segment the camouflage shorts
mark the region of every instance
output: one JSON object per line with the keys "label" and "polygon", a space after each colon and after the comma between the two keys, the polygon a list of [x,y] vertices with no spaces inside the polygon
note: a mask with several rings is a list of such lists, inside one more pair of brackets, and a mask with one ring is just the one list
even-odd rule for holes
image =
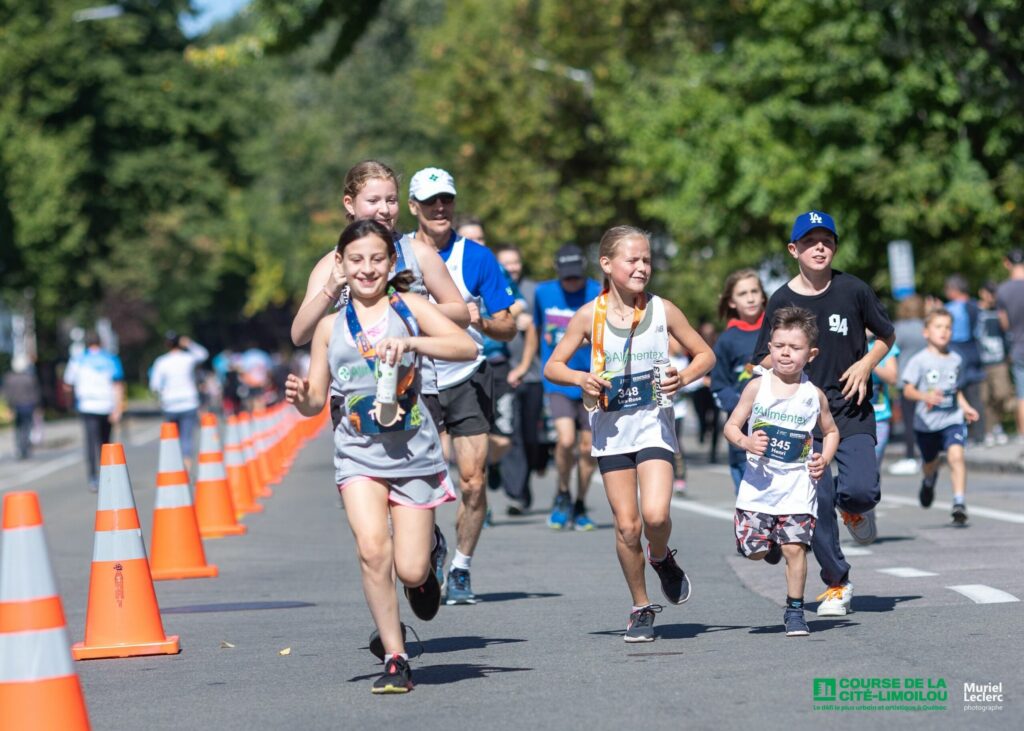
{"label": "camouflage shorts", "polygon": [[809,514],[777,515],[736,509],[734,520],[737,551],[742,555],[747,556],[768,550],[773,543],[782,544],[802,544],[809,550],[815,524],[815,517]]}

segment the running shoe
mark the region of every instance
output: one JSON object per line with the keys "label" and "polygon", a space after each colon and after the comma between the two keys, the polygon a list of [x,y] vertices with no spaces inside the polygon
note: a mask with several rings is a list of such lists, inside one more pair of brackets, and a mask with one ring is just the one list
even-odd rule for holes
{"label": "running shoe", "polygon": [[684,497],[686,493],[687,484],[685,479],[678,478],[673,480],[673,492],[674,496],[679,497]]}
{"label": "running shoe", "polygon": [[527,514],[527,509],[521,501],[514,500],[510,500],[506,510],[506,515],[514,517],[519,517]]}
{"label": "running shoe", "polygon": [[789,637],[809,635],[809,627],[804,616],[804,610],[790,607],[785,610],[784,617],[784,623],[786,634]]}
{"label": "running shoe", "polygon": [[385,671],[374,683],[372,687],[372,694],[401,694],[406,693],[413,689],[412,674],[408,661],[398,655],[394,655],[385,662]]}
{"label": "running shoe", "polygon": [[691,591],[691,584],[685,573],[675,560],[676,550],[672,549],[661,561],[648,560],[659,577],[662,590],[665,597],[670,603],[678,605],[684,603],[689,599]]}
{"label": "running shoe", "polygon": [[405,587],[404,592],[414,614],[423,621],[431,621],[436,615],[440,606],[441,596],[441,588],[433,571],[430,571],[424,584],[418,587]]}
{"label": "running shoe", "polygon": [[[371,633],[368,644],[370,652],[380,661],[384,661],[385,650],[378,631],[376,629]],[[403,623],[401,623],[403,646],[407,637],[407,626]]]}
{"label": "running shoe", "polygon": [[595,530],[596,526],[594,522],[589,517],[585,508],[580,503],[574,506],[572,517],[573,526],[574,530],[583,532]]}
{"label": "running shoe", "polygon": [[548,518],[547,523],[550,528],[557,530],[561,530],[567,526],[571,517],[571,504],[569,495],[566,493],[557,493],[551,513]]}
{"label": "running shoe", "polygon": [[446,605],[472,605],[478,602],[477,596],[472,592],[470,574],[469,570],[453,568],[449,571],[447,584]]}
{"label": "running shoe", "polygon": [[860,515],[843,510],[840,511],[845,525],[854,541],[861,545],[869,545],[877,539],[877,529],[874,508]]}
{"label": "running shoe", "polygon": [[435,544],[431,552],[430,558],[432,570],[437,578],[437,583],[443,593],[445,582],[445,574],[444,567],[448,552],[446,540],[442,532],[435,523],[434,530]]}
{"label": "running shoe", "polygon": [[930,507],[934,499],[935,487],[938,475],[938,469],[930,476],[926,476],[923,478],[919,492],[919,499],[920,505],[924,508]]}
{"label": "running shoe", "polygon": [[653,629],[655,613],[660,613],[663,609],[662,605],[650,604],[640,609],[630,612],[628,623],[624,635],[624,641],[628,643],[650,642],[655,640]]}
{"label": "running shoe", "polygon": [[492,514],[492,508],[487,508],[483,524],[483,527],[493,527]]}
{"label": "running shoe", "polygon": [[966,525],[968,518],[966,504],[958,503],[953,505],[952,514],[952,519],[954,524],[958,526],[962,526]]}
{"label": "running shoe", "polygon": [[783,555],[781,545],[772,541],[771,545],[763,560],[770,565],[777,565],[781,560]]}
{"label": "running shoe", "polygon": [[820,603],[817,609],[817,616],[845,616],[852,612],[851,604],[853,593],[853,585],[848,581],[839,585],[827,587],[829,588],[816,598]]}
{"label": "running shoe", "polygon": [[888,471],[890,475],[897,476],[911,476],[917,474],[920,468],[916,459],[912,458],[904,458],[897,461],[890,466]]}

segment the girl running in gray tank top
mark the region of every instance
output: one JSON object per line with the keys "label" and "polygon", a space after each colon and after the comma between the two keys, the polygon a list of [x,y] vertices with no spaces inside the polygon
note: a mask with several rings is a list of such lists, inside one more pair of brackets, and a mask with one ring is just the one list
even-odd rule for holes
{"label": "girl running in gray tank top", "polygon": [[[444,539],[433,523],[435,506],[456,499],[441,452],[435,423],[420,402],[419,359],[425,357],[469,360],[476,356],[476,348],[469,336],[423,297],[408,292],[410,276],[405,272],[388,279],[396,260],[396,247],[390,231],[377,221],[363,220],[350,224],[340,236],[335,256],[350,287],[350,299],[340,311],[321,319],[313,336],[308,379],[290,375],[286,383],[286,399],[307,417],[317,414],[329,403],[334,424],[335,478],[359,552],[364,592],[377,628],[369,648],[384,661],[384,674],[373,684],[373,693],[404,693],[413,687],[392,572],[401,580],[413,611],[422,620],[432,620],[440,604],[440,585],[437,573],[446,552]],[[394,556],[393,563],[373,560],[380,555]]]}

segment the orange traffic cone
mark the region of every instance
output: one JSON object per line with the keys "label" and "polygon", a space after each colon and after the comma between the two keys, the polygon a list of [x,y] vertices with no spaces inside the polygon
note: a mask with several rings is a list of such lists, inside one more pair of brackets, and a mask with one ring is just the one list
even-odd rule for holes
{"label": "orange traffic cone", "polygon": [[247,528],[237,522],[235,508],[229,489],[217,427],[217,419],[215,415],[206,412],[201,418],[200,448],[198,458],[198,470],[195,488],[195,510],[200,533],[203,538],[217,538],[232,535],[246,534]]}
{"label": "orange traffic cone", "polygon": [[125,460],[123,445],[106,443],[102,447],[98,502],[95,524],[95,536],[84,642],[73,644],[72,655],[77,660],[179,653],[179,636],[165,636]]}
{"label": "orange traffic cone", "polygon": [[254,443],[253,424],[253,418],[246,412],[240,412],[239,417],[239,424],[247,472],[249,476],[251,486],[255,497],[271,497],[274,493],[262,478],[258,465]]}
{"label": "orange traffic cone", "polygon": [[189,487],[188,475],[184,468],[176,423],[164,422],[161,426],[161,437],[158,466],[156,498],[152,534],[151,571],[153,580],[163,580],[216,577],[218,573],[217,566],[207,564]]}
{"label": "orange traffic cone", "polygon": [[234,415],[228,415],[227,422],[224,456],[228,481],[237,518],[247,513],[263,512],[264,506],[255,501],[244,459],[243,450],[239,435],[238,417]]}
{"label": "orange traffic cone", "polygon": [[7,493],[4,497],[0,560],[0,729],[89,729],[89,720],[79,680],[73,668],[65,619],[48,552],[37,493],[27,491]]}
{"label": "orange traffic cone", "polygon": [[274,483],[274,476],[270,464],[268,451],[269,447],[267,415],[265,411],[254,413],[253,420],[253,446],[256,459],[256,463],[262,483],[266,486],[265,489],[273,493],[269,486]]}

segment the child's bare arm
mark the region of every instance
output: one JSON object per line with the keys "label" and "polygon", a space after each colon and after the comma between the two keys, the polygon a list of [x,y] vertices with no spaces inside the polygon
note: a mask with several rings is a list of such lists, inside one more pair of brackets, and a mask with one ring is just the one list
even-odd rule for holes
{"label": "child's bare arm", "polygon": [[968,425],[979,420],[980,416],[978,411],[970,405],[962,391],[957,391],[957,398],[958,404],[963,411]]}
{"label": "child's bare arm", "polygon": [[749,418],[761,379],[755,378],[750,381],[744,389],[737,405],[729,417],[723,430],[724,435],[728,441],[738,448],[760,456],[764,454],[767,448],[768,439],[765,433],[759,430],[748,436],[743,434],[743,426]]}

